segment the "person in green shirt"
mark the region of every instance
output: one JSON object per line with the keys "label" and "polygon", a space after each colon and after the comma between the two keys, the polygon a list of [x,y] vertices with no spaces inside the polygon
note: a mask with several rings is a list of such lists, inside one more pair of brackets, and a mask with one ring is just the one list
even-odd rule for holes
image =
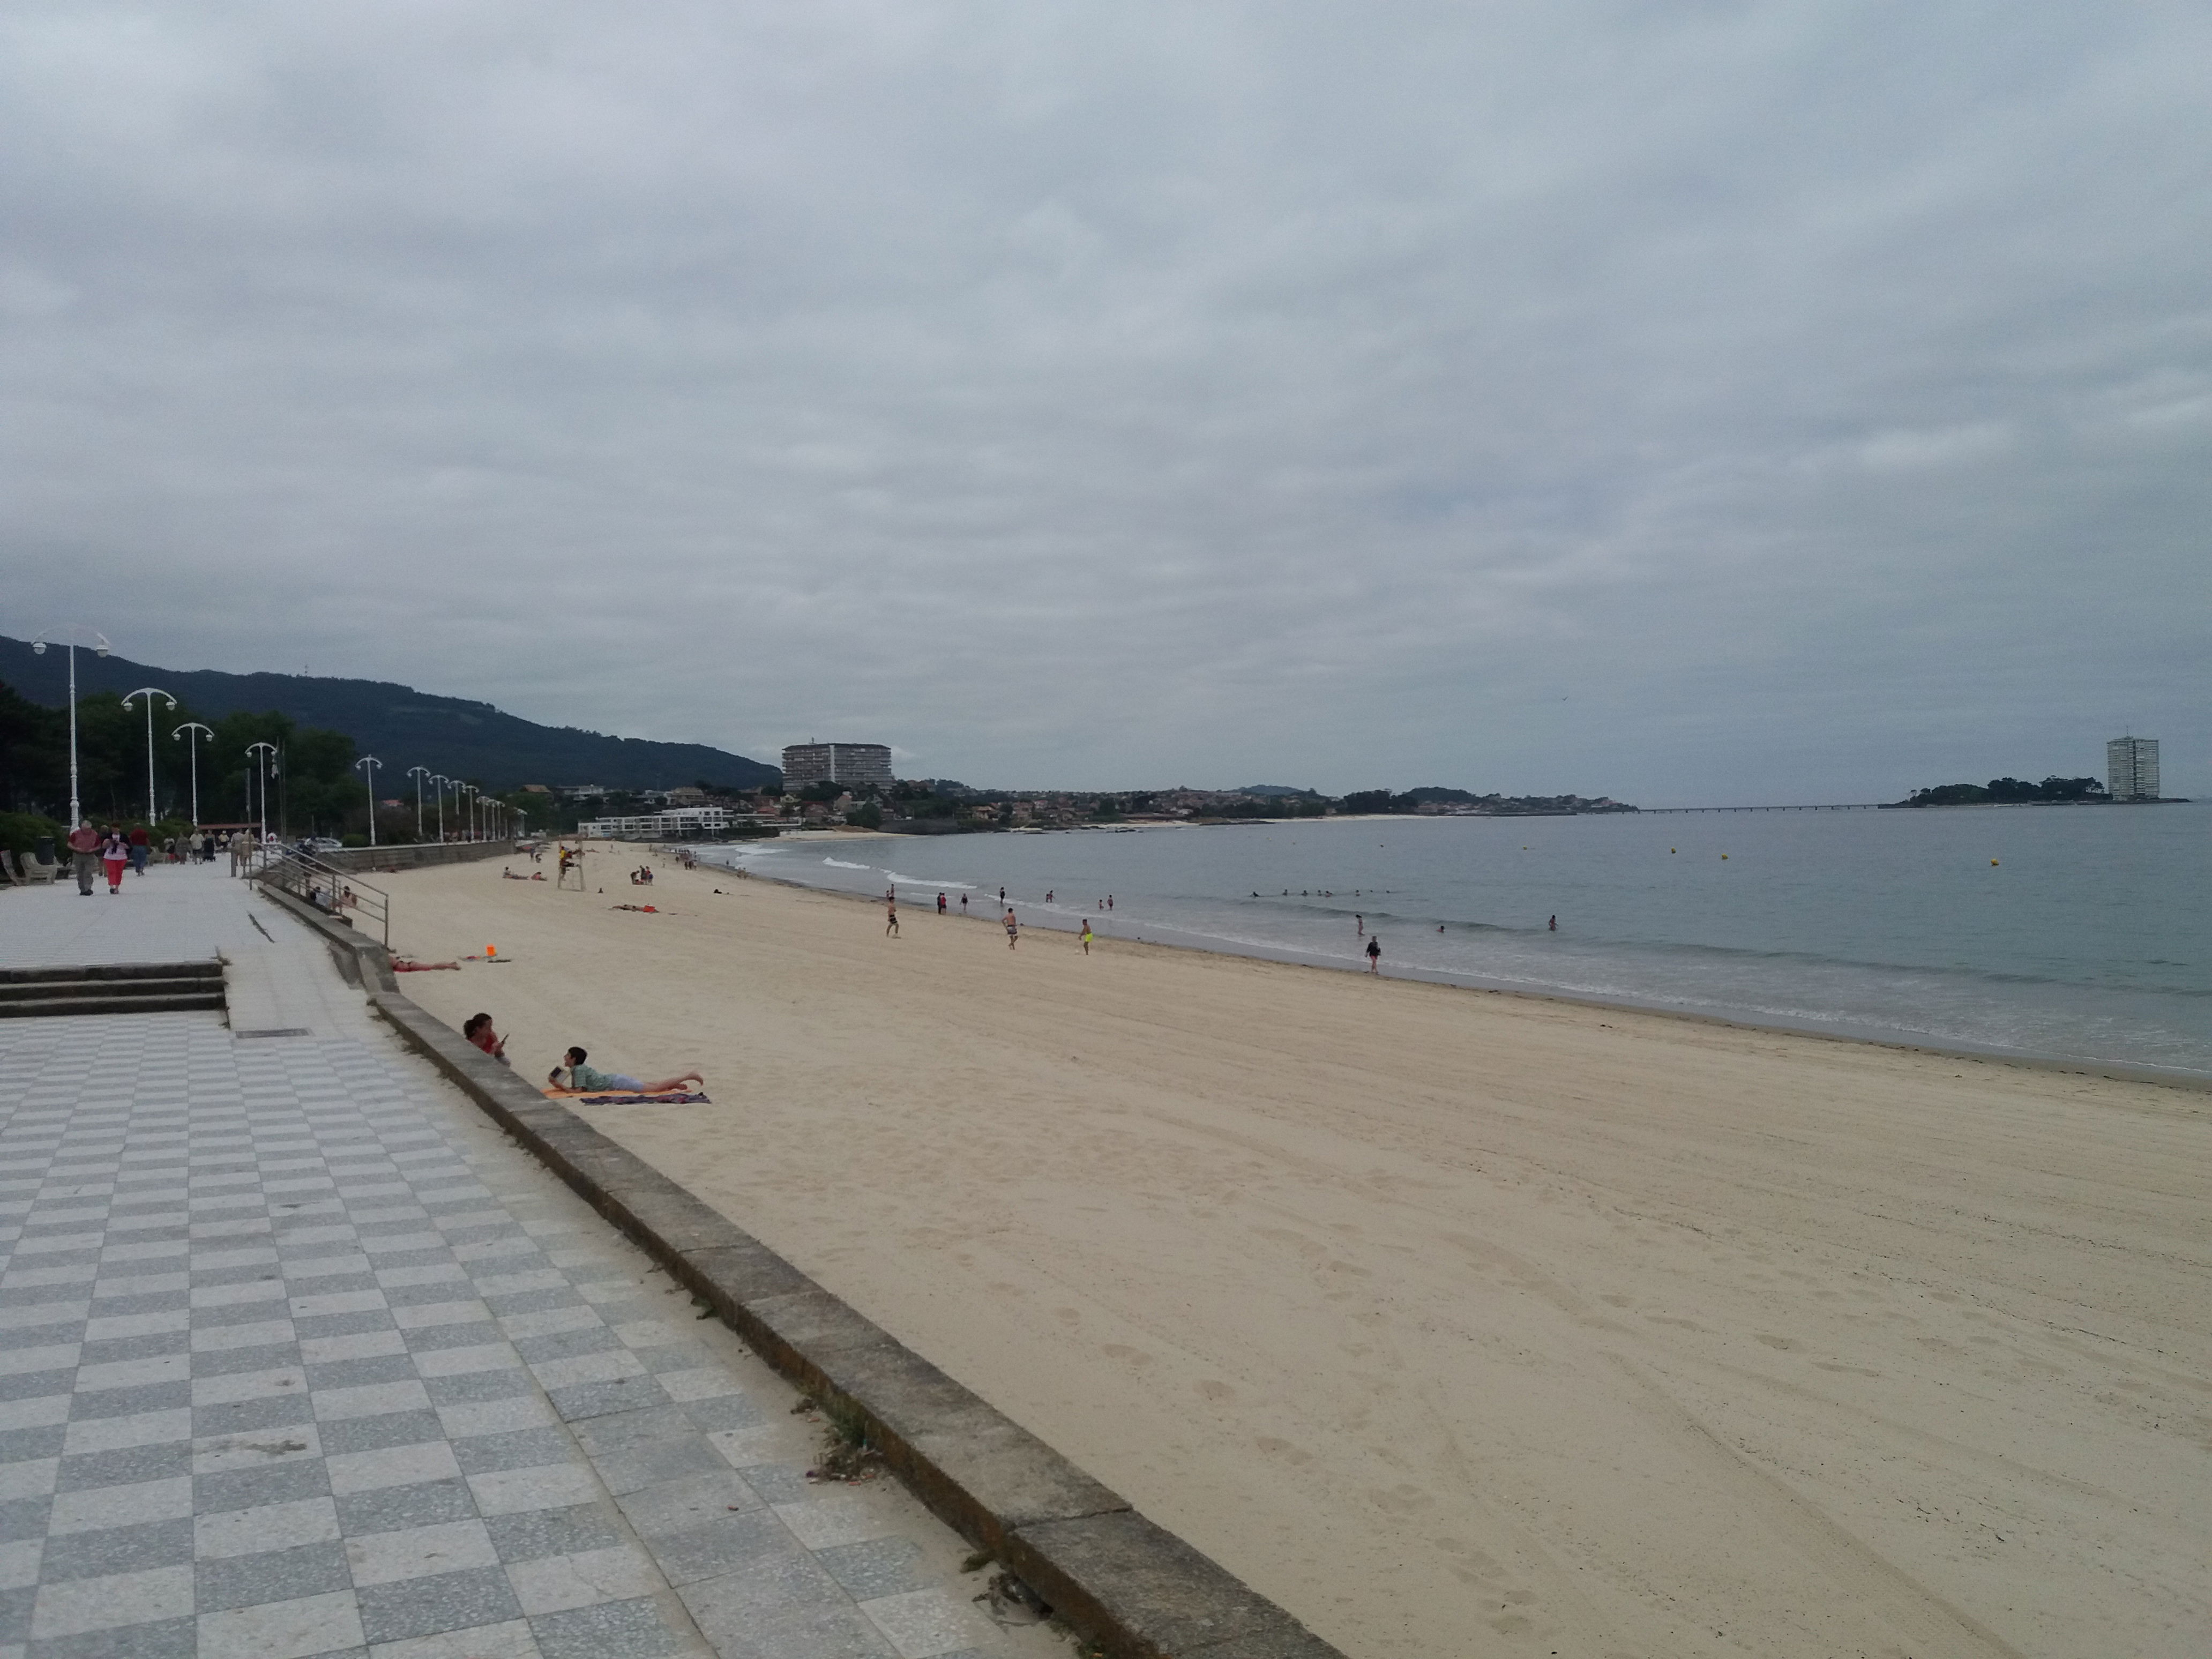
{"label": "person in green shirt", "polygon": [[703,1088],[703,1075],[694,1069],[659,1081],[644,1082],[627,1074],[604,1073],[588,1065],[586,1049],[574,1046],[566,1052],[562,1063],[548,1074],[549,1085],[585,1093],[618,1092],[652,1094],[689,1091],[688,1085],[696,1084]]}

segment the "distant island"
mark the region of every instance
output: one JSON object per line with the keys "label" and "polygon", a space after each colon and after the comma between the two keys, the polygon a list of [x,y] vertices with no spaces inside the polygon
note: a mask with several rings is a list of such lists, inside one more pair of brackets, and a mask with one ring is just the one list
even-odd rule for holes
{"label": "distant island", "polygon": [[1927,807],[1976,805],[2078,804],[2108,804],[2112,800],[2104,783],[2094,777],[2063,778],[2053,775],[2036,783],[2010,777],[1993,779],[1985,785],[1956,783],[1915,790],[1904,800],[1882,804],[1893,807]]}

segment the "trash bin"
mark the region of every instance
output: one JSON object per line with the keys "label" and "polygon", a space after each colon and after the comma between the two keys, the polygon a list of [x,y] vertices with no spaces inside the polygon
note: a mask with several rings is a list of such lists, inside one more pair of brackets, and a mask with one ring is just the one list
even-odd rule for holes
{"label": "trash bin", "polygon": [[39,861],[50,865],[57,864],[55,840],[51,836],[41,836],[35,840],[34,854]]}

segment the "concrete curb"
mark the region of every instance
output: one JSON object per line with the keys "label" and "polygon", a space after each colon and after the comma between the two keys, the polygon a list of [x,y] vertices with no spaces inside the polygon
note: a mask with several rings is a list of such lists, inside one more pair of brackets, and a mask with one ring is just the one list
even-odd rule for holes
{"label": "concrete curb", "polygon": [[729,1324],[762,1358],[826,1407],[854,1414],[890,1468],[932,1510],[1026,1583],[1084,1639],[1118,1659],[1344,1659],[1297,1620],[853,1310],[710,1206],[554,1100],[548,1099],[399,993],[384,950],[288,895],[264,888],[267,898],[321,933],[382,1017],[498,1123]]}

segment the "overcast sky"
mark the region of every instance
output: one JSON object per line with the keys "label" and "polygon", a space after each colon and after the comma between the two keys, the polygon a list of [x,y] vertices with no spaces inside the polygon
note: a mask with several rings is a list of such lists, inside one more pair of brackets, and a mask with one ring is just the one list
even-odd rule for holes
{"label": "overcast sky", "polygon": [[2168,789],[2212,794],[2212,7],[2024,0],[1990,3],[933,4],[188,3],[12,3],[0,26],[0,633],[85,621],[142,661],[380,677],[619,734],[713,743],[763,757],[810,736],[891,742],[902,773],[1001,784],[1446,784],[1668,802],[1877,799],[1938,781],[2102,771],[2103,740],[2128,728],[2163,738]]}

